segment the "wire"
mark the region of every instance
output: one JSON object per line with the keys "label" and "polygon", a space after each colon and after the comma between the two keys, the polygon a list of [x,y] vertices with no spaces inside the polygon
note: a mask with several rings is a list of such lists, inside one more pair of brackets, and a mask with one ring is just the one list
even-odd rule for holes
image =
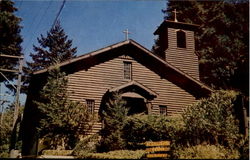
{"label": "wire", "polygon": [[22,6],[23,0],[21,0],[18,7],[19,8]]}
{"label": "wire", "polygon": [[[47,7],[44,11],[40,19],[35,28],[38,28],[45,16],[45,15],[50,7],[52,2],[52,0],[49,1],[51,2],[49,2]],[[25,51],[29,45],[31,41],[32,42],[34,38],[34,31],[33,34],[32,33],[28,41],[28,42],[23,51],[24,53]],[[31,27],[30,30],[31,32]],[[33,20],[34,22],[34,19]]]}
{"label": "wire", "polygon": [[65,4],[66,0],[64,0],[60,8],[59,12],[58,12],[52,26],[52,29],[56,23],[59,16]]}
{"label": "wire", "polygon": [[31,32],[33,27],[34,25],[35,20],[39,14],[42,8],[43,7],[39,7],[39,11],[37,12],[35,13],[37,14],[33,14],[34,16],[33,15],[32,20],[30,25],[26,25],[29,26],[28,32],[27,35],[29,35],[31,33],[31,35],[27,41],[28,41],[28,42],[25,47],[24,46],[23,52],[25,52],[28,46],[33,38],[34,34],[34,31],[33,33]]}
{"label": "wire", "polygon": [[38,23],[35,28],[38,28],[40,25],[45,16],[45,14],[46,14],[48,10],[51,5],[52,0],[50,0],[49,4],[48,5],[40,19]]}
{"label": "wire", "polygon": [[13,83],[1,72],[0,73],[8,82],[9,83],[10,83],[12,87],[16,90],[17,89]]}

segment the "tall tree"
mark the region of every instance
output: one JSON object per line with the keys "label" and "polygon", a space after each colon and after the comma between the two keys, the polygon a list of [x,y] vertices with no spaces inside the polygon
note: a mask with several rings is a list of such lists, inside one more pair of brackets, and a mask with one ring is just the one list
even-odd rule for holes
{"label": "tall tree", "polygon": [[[20,24],[21,20],[22,19],[17,17],[13,14],[18,9],[14,7],[14,3],[10,0],[1,0],[0,3],[0,54],[2,54],[18,56],[22,55],[21,50],[21,44],[23,40],[20,34],[21,28]],[[0,57],[0,68],[9,69],[14,69],[19,64],[18,59]],[[10,80],[16,77],[16,75],[12,73],[6,72],[5,71],[4,75],[10,79]],[[0,82],[6,81],[5,80],[1,75],[0,77]]]}
{"label": "tall tree", "polygon": [[47,35],[45,38],[42,34],[40,38],[37,38],[38,42],[39,42],[40,46],[33,46],[33,48],[35,52],[30,54],[32,58],[33,62],[27,62],[28,66],[31,71],[35,71],[46,68],[54,63],[56,62],[54,61],[61,62],[70,59],[74,57],[75,57],[75,53],[77,52],[77,48],[72,48],[72,40],[68,40],[68,37],[61,26],[59,21],[57,21],[57,22],[53,28],[48,32],[47,31]]}
{"label": "tall tree", "polygon": [[66,92],[67,80],[64,73],[60,72],[60,70],[58,67],[49,72],[49,76],[46,84],[41,91],[39,97],[34,102],[40,114],[39,123],[37,127],[39,139],[40,138],[50,139],[50,149],[56,149],[60,147],[64,149],[72,149],[80,135],[84,135],[88,130],[91,126],[89,122],[94,118],[87,111],[87,107],[77,102],[72,102],[74,101],[69,100],[67,90]]}
{"label": "tall tree", "polygon": [[173,14],[171,13],[174,9],[178,10],[177,18],[179,22],[186,22],[200,25],[199,29],[196,35],[195,34],[197,55],[199,56],[200,70],[201,80],[207,84],[215,88],[232,89],[238,90],[242,92],[246,95],[249,95],[248,90],[249,82],[249,69],[248,65],[249,57],[248,53],[249,49],[248,44],[249,31],[248,10],[249,4],[248,0],[233,0],[211,1],[192,1],[194,0],[178,1],[170,0],[165,11],[166,19],[173,19]]}
{"label": "tall tree", "polygon": [[126,102],[124,101],[119,93],[114,93],[106,104],[106,105],[102,113],[104,122],[104,127],[101,131],[100,133],[102,137],[100,144],[100,151],[109,151],[123,149],[125,148],[125,141],[123,138],[122,131],[124,124],[124,122],[128,113],[128,109],[125,106]]}

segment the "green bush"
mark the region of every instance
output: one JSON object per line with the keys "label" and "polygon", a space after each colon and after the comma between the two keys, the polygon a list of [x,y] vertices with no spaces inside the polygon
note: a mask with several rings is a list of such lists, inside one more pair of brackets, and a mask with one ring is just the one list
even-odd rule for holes
{"label": "green bush", "polygon": [[240,153],[240,159],[249,159],[249,137],[244,138],[244,136],[239,143],[237,144],[239,144],[239,148],[238,149]]}
{"label": "green bush", "polygon": [[61,156],[68,156],[72,154],[72,150],[43,150],[42,153],[42,155],[46,155]]}
{"label": "green bush", "polygon": [[235,147],[235,143],[239,138],[240,134],[239,133],[239,127],[238,122],[234,116],[234,112],[233,103],[236,99],[237,93],[233,91],[225,91],[221,90],[214,93],[209,97],[205,99],[202,99],[193,105],[187,108],[187,109],[183,114],[183,118],[186,128],[187,137],[189,137],[189,144],[195,145],[204,143],[209,144],[219,144],[228,147],[233,148]]}
{"label": "green bush", "polygon": [[196,145],[196,146],[184,148],[182,148],[178,150],[173,151],[173,157],[179,159],[238,159],[239,157],[239,152],[236,150],[232,150],[226,149],[222,146],[208,145]]}
{"label": "green bush", "polygon": [[169,140],[174,141],[171,143],[174,143],[179,140],[182,136],[185,129],[183,121],[181,116],[170,116],[168,117],[155,115],[151,115],[137,114],[138,115],[129,116],[127,119],[123,129],[123,137],[127,143],[127,148],[132,149],[136,149],[145,147],[142,145],[137,145],[141,143],[142,143],[146,141],[152,141]]}
{"label": "green bush", "polygon": [[95,153],[97,149],[97,145],[99,141],[99,136],[100,135],[97,134],[93,135],[87,136],[77,143],[77,144],[72,153],[72,155],[76,156],[83,155],[89,153]]}
{"label": "green bush", "polygon": [[145,155],[145,151],[143,150],[135,150],[137,151],[129,150],[114,150],[116,151],[112,151],[104,153],[89,153],[77,156],[79,157],[77,158],[88,159],[92,159],[90,158],[97,159],[140,159]]}
{"label": "green bush", "polygon": [[0,146],[0,158],[8,158],[9,156],[9,144],[4,144]]}

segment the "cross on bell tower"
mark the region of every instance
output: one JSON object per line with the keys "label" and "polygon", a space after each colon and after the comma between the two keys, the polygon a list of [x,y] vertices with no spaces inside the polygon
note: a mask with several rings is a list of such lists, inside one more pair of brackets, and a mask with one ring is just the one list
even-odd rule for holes
{"label": "cross on bell tower", "polygon": [[125,34],[125,39],[128,40],[128,34],[131,34],[128,30],[127,28],[125,31],[122,32]]}
{"label": "cross on bell tower", "polygon": [[174,13],[174,21],[177,22],[178,22],[177,17],[177,13],[180,13],[176,11],[176,9],[173,10],[175,11],[171,11]]}

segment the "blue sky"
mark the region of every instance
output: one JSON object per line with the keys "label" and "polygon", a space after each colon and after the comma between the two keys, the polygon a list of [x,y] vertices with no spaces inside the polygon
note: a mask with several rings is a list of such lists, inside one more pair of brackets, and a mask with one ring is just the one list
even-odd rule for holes
{"label": "blue sky", "polygon": [[[59,18],[61,24],[69,38],[73,40],[73,46],[77,46],[78,50],[77,55],[81,55],[88,52],[104,47],[111,44],[116,43],[125,39],[122,31],[127,29],[132,33],[128,36],[150,50],[154,42],[154,37],[153,33],[163,20],[163,13],[160,11],[166,7],[166,1],[152,0],[126,0],[83,0],[73,1],[67,0]],[[40,34],[46,35],[46,33],[51,27],[58,11],[62,4],[62,0],[31,1],[19,0],[15,0],[15,5],[19,10],[15,14],[23,19],[21,24],[23,28],[21,33],[23,37],[24,41],[22,45],[24,50],[26,60],[30,62],[29,54],[32,52],[33,44],[37,45],[37,37],[40,37]]]}
{"label": "blue sky", "polygon": [[[77,47],[77,55],[81,55],[104,47],[121,41],[125,40],[124,30],[127,29],[132,33],[128,36],[150,50],[154,42],[155,35],[154,37],[153,33],[162,22],[164,14],[160,11],[166,7],[166,0],[66,0],[66,2],[59,17],[62,26],[69,38],[73,40],[73,47]],[[37,38],[42,34],[46,36],[47,31],[49,31],[64,0],[12,0],[15,2],[15,6],[19,10],[14,14],[22,19],[21,26],[23,27],[21,33],[23,40],[22,46],[26,61],[31,61],[29,55],[33,50],[33,45],[38,45]],[[21,95],[21,103],[24,104],[27,95]],[[6,89],[2,86],[2,91]]]}

